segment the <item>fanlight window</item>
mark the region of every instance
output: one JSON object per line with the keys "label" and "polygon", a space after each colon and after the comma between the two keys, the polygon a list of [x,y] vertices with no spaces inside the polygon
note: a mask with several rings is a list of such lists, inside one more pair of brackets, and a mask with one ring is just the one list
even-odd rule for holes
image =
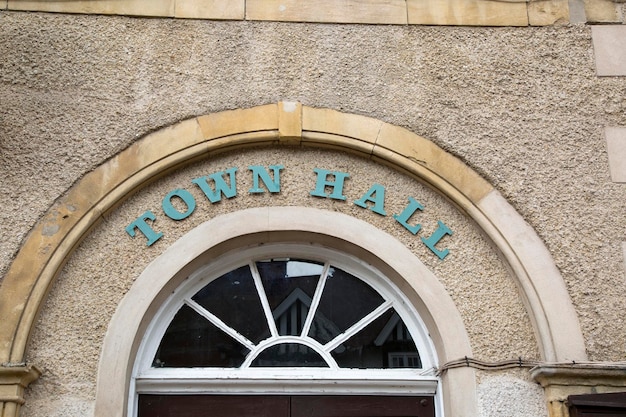
{"label": "fanlight window", "polygon": [[139,404],[147,398],[184,396],[188,399],[217,395],[372,395],[433,397],[439,405],[436,355],[425,326],[407,298],[390,280],[366,262],[332,249],[310,244],[286,243],[269,243],[230,252],[200,267],[184,279],[160,306],[149,323],[138,348],[129,388],[128,416],[139,416]]}
{"label": "fanlight window", "polygon": [[254,260],[223,274],[182,300],[182,304],[165,330],[152,361],[152,368],[294,368],[367,369],[422,368],[422,361],[410,331],[398,312],[393,300],[383,295],[363,280],[332,263],[296,258]]}

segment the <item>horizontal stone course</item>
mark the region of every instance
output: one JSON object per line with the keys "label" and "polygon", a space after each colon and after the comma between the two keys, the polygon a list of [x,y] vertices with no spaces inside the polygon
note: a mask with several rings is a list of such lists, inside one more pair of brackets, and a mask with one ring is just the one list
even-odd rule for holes
{"label": "horizontal stone course", "polygon": [[623,21],[623,16],[621,16],[620,10],[617,6],[615,0],[584,0],[584,7],[587,21],[597,23],[618,23]]}
{"label": "horizontal stone course", "polygon": [[250,20],[258,20],[314,22],[349,23],[396,24],[407,24],[406,4],[404,0],[373,0],[369,1],[353,0],[338,2],[331,0],[321,0],[314,2],[306,0],[246,0],[246,18]]}
{"label": "horizontal stone course", "polygon": [[[579,17],[570,18],[571,13],[569,0],[416,0],[349,0],[338,2],[331,0],[321,0],[314,2],[302,0],[95,0],[74,1],[70,0],[51,1],[45,0],[0,0],[0,8],[8,10],[90,14],[104,14],[223,20],[243,20],[370,24],[476,26],[543,26],[580,21]],[[623,20],[618,5],[612,0],[584,0],[584,12],[587,22],[615,23]]]}
{"label": "horizontal stone course", "polygon": [[496,2],[488,0],[433,0],[429,1],[417,0],[409,0],[407,4],[408,10],[408,20],[410,24],[433,25],[459,25],[482,26],[528,26],[528,21],[527,3],[511,2]]}

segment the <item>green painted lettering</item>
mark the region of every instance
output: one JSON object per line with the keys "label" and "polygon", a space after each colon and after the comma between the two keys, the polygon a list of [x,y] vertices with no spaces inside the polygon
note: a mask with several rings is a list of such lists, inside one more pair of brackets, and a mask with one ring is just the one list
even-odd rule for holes
{"label": "green painted lettering", "polygon": [[[346,200],[346,198],[343,194],[343,190],[344,180],[349,177],[348,173],[333,171],[329,171],[324,169],[314,168],[314,171],[317,175],[316,187],[315,190],[310,192],[310,195],[325,198],[330,198],[338,200]],[[326,187],[332,188],[332,193],[328,194],[326,192]],[[328,179],[329,175],[334,177],[334,181]]]}
{"label": "green painted lettering", "polygon": [[449,254],[449,249],[439,250],[434,247],[445,235],[452,235],[453,233],[442,221],[438,221],[438,228],[433,233],[430,237],[426,238],[422,237],[421,239],[426,246],[442,260]]}
{"label": "green painted lettering", "polygon": [[[183,189],[176,189],[167,194],[162,201],[162,208],[166,215],[170,218],[174,220],[182,220],[188,217],[192,214],[195,209],[196,205],[195,199],[192,194],[188,191]],[[187,210],[183,213],[179,212],[173,205],[171,200],[175,197],[180,199],[187,205]]]}
{"label": "green painted lettering", "polygon": [[424,208],[418,201],[411,197],[408,197],[409,203],[405,209],[399,215],[395,214],[393,215],[394,219],[413,234],[417,234],[421,228],[421,224],[417,224],[412,227],[408,222],[412,215],[418,210],[422,211]]}
{"label": "green painted lettering", "polygon": [[[368,208],[372,211],[383,216],[388,215],[384,209],[385,193],[385,187],[379,184],[374,184],[369,190],[369,191],[364,194],[361,199],[354,201],[354,204],[360,207],[364,208]],[[374,203],[374,205],[370,207],[365,203],[368,201]]]}
{"label": "green painted lettering", "polygon": [[252,171],[253,179],[253,185],[249,192],[250,193],[263,193],[265,190],[259,186],[260,184],[259,178],[270,193],[280,193],[280,171],[285,167],[282,165],[271,165],[269,168],[273,170],[274,179],[271,178],[267,170],[261,166],[249,166],[248,169]]}
{"label": "green painted lettering", "polygon": [[135,237],[136,234],[135,229],[138,229],[147,239],[147,246],[151,246],[153,244],[163,236],[163,232],[156,232],[147,224],[146,220],[156,221],[156,216],[152,212],[148,210],[139,217],[134,221],[127,226],[125,230],[131,237]]}
{"label": "green painted lettering", "polygon": [[[237,195],[236,182],[236,178],[235,174],[238,169],[234,167],[221,172],[219,172],[206,176],[193,179],[191,182],[197,185],[203,192],[212,204],[221,201],[222,194],[227,198],[231,198]],[[208,181],[213,180],[215,187],[215,191],[210,187]],[[228,174],[230,185],[225,182],[224,178],[225,174]]]}

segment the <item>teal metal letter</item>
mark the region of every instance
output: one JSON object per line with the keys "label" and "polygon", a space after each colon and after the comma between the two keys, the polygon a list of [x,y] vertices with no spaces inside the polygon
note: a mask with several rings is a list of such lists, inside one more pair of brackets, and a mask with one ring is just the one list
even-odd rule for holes
{"label": "teal metal letter", "polygon": [[[336,199],[339,200],[346,200],[346,198],[343,194],[343,186],[345,178],[349,177],[348,173],[333,171],[329,171],[324,169],[314,168],[314,172],[317,173],[317,181],[315,190],[310,192],[310,195],[319,197]],[[332,187],[333,191],[330,195],[325,192],[325,187]],[[329,175],[333,175],[335,179],[335,182],[327,180]]]}
{"label": "teal metal letter", "polygon": [[[196,207],[195,199],[192,194],[188,191],[184,189],[177,189],[168,193],[164,198],[162,202],[162,208],[166,215],[170,218],[174,220],[182,220],[188,217],[192,214]],[[183,213],[180,212],[173,206],[171,201],[173,197],[177,197],[181,199],[187,206],[187,210]]]}
{"label": "teal metal letter", "polygon": [[360,207],[364,208],[368,208],[366,202],[367,201],[374,203],[374,206],[369,208],[372,211],[383,216],[388,215],[384,209],[385,193],[385,187],[379,184],[374,184],[369,190],[368,192],[364,194],[362,198],[354,201],[354,204]]}
{"label": "teal metal letter", "polygon": [[[220,202],[222,193],[227,198],[231,198],[237,195],[235,173],[238,169],[234,167],[221,172],[219,172],[192,180],[191,182],[199,186],[211,203]],[[211,189],[208,183],[209,178],[213,180],[215,184],[215,191]],[[223,177],[226,174],[230,175],[229,176],[230,187],[225,181]]]}
{"label": "teal metal letter", "polygon": [[125,230],[131,237],[135,237],[136,234],[135,229],[138,229],[147,239],[147,246],[150,246],[163,236],[163,232],[156,232],[147,224],[146,220],[150,220],[155,221],[156,217],[152,212],[148,210],[139,217],[134,221],[127,226]]}
{"label": "teal metal letter", "polygon": [[274,176],[274,180],[272,180],[269,174],[264,167],[260,166],[249,166],[248,169],[252,171],[253,179],[253,187],[249,191],[249,193],[263,193],[265,190],[259,187],[259,179],[261,179],[264,184],[267,188],[270,193],[280,193],[280,170],[284,169],[284,165],[271,165],[269,168],[273,169]]}
{"label": "teal metal letter", "polygon": [[449,250],[445,249],[441,251],[435,248],[435,245],[446,235],[452,235],[453,233],[442,221],[438,221],[438,227],[435,231],[431,236],[427,238],[421,237],[421,239],[426,246],[442,260],[449,254]]}
{"label": "teal metal letter", "polygon": [[421,224],[418,223],[414,226],[409,225],[408,222],[411,216],[418,210],[422,211],[424,208],[418,201],[413,198],[409,196],[409,205],[404,209],[402,213],[398,215],[396,214],[393,215],[394,219],[413,234],[417,234],[421,228]]}

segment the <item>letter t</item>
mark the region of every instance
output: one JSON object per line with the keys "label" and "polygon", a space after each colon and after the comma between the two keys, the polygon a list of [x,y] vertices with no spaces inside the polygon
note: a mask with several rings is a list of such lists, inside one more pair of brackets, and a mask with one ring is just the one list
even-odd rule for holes
{"label": "letter t", "polygon": [[156,216],[152,212],[148,210],[127,226],[125,230],[131,237],[135,237],[136,234],[135,229],[137,229],[148,239],[147,246],[150,246],[163,236],[163,232],[156,232],[147,224],[146,220],[149,219],[155,222]]}

